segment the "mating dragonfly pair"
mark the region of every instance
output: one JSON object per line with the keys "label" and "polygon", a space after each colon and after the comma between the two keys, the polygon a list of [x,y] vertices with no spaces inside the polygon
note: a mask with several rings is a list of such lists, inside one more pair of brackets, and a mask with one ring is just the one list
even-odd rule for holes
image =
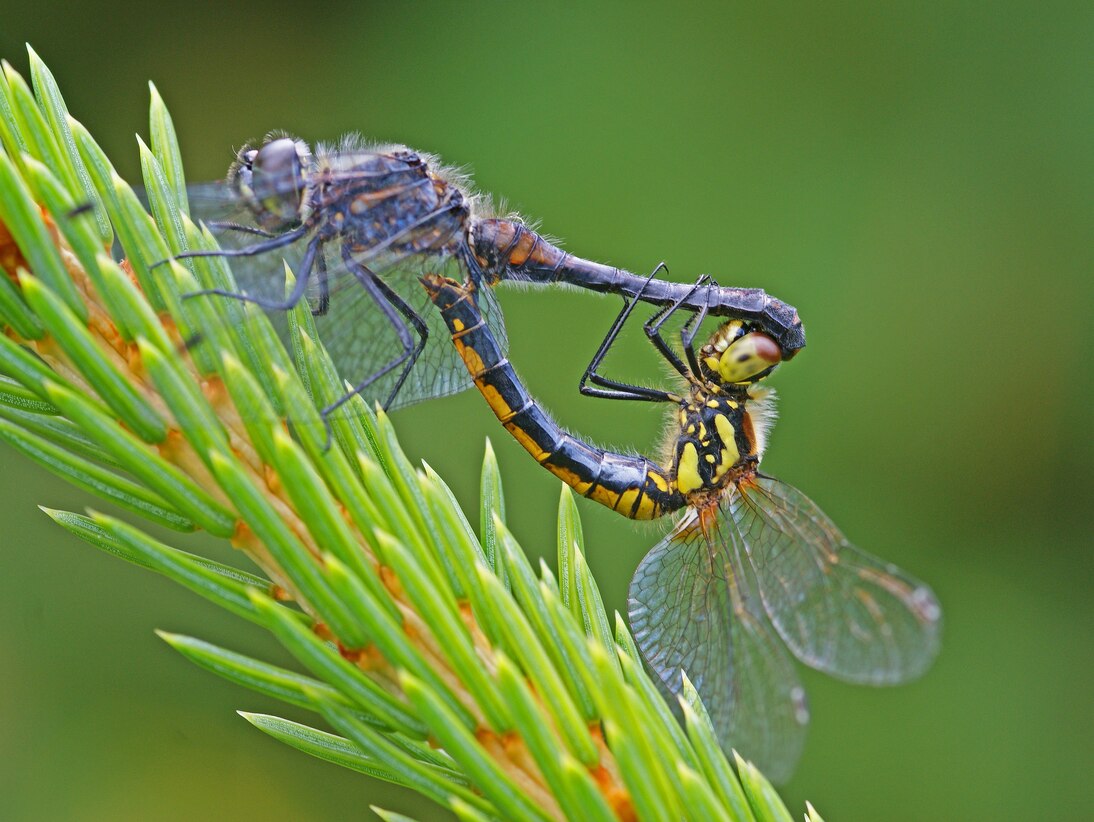
{"label": "mating dragonfly pair", "polygon": [[[281,311],[309,298],[322,341],[356,393],[395,407],[477,386],[505,428],[546,468],[583,495],[637,520],[683,512],[675,527],[642,561],[631,582],[629,609],[633,636],[664,690],[679,693],[684,673],[696,686],[725,748],[736,747],[775,780],[786,779],[800,753],[808,714],[802,689],[786,648],[807,665],[849,681],[881,685],[907,681],[924,672],[937,652],[941,611],[928,586],[851,546],[831,521],[801,493],[758,470],[773,415],[773,393],[760,382],[805,344],[795,309],[755,289],[725,288],[706,277],[691,285],[644,277],[568,255],[518,221],[495,218],[462,180],[426,156],[401,147],[369,147],[353,142],[312,153],[303,142],[281,135],[240,152],[224,184],[198,189],[198,213],[218,235],[223,250],[183,253],[232,257],[239,292],[211,292]],[[625,297],[624,306],[582,378],[581,392],[602,398],[667,403],[673,415],[667,462],[606,451],[564,432],[524,388],[506,357],[505,332],[492,287],[504,281],[565,284]],[[681,389],[666,391],[621,383],[599,373],[604,358],[639,303],[658,307],[643,327],[650,341],[680,377]],[[695,340],[706,317],[725,318],[710,340],[696,349]],[[665,339],[667,321],[683,312],[679,352]],[[286,296],[285,263],[295,272],[295,284]],[[344,399],[323,410],[325,415],[339,413]]]}

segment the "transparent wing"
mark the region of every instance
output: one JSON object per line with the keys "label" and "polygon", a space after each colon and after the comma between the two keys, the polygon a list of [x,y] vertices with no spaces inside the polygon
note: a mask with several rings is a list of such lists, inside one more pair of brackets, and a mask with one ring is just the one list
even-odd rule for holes
{"label": "transparent wing", "polygon": [[[470,387],[471,379],[451,343],[442,320],[417,279],[428,271],[463,281],[468,275],[457,252],[462,240],[442,205],[430,210],[417,186],[394,186],[364,200],[370,207],[347,221],[347,231],[322,244],[308,273],[305,296],[314,311],[317,334],[343,378],[354,387],[373,379],[359,392],[366,400],[387,402],[405,365],[397,360],[420,345],[424,328],[426,338],[420,354],[389,408],[397,408],[425,399],[452,394]],[[251,256],[228,258],[239,292],[268,305],[286,300],[285,265],[299,277],[315,232],[285,246]],[[255,227],[252,219],[224,184],[210,183],[189,189],[192,217],[205,221],[223,250],[247,248],[267,239],[247,230]],[[507,344],[504,323],[493,293],[480,292],[480,307],[502,347]],[[369,177],[359,169],[381,155],[361,153],[337,158],[348,176]],[[269,312],[280,335],[287,335],[287,324],[276,309]],[[380,286],[366,286],[369,272],[380,279]],[[385,229],[378,234],[369,231],[382,217]]]}
{"label": "transparent wing", "polygon": [[681,689],[681,670],[686,672],[703,701],[724,750],[736,749],[775,781],[786,781],[801,753],[808,716],[803,691],[790,658],[772,629],[754,592],[754,582],[731,565],[735,551],[728,542],[736,532],[715,518],[704,531],[695,511],[644,557],[631,582],[629,596],[630,625],[641,653],[665,690],[674,695]]}
{"label": "transparent wing", "polygon": [[[404,351],[404,341],[392,319],[400,326],[412,346],[420,342],[418,330],[389,301],[384,307],[355,279],[347,279],[343,268],[335,270],[327,313],[314,317],[317,332],[340,374],[354,386],[393,363]],[[471,378],[455,347],[442,318],[418,279],[426,273],[437,273],[463,282],[467,275],[456,257],[416,255],[400,260],[377,272],[383,282],[424,324],[427,336],[421,353],[389,408],[394,409],[427,399],[450,395],[472,386]],[[506,342],[504,321],[491,289],[479,289],[479,307],[501,346]],[[403,369],[399,364],[360,392],[366,399],[385,402]],[[314,306],[318,301],[313,291],[311,299]]]}
{"label": "transparent wing", "polygon": [[[223,180],[191,184],[187,186],[186,192],[191,218],[196,221],[201,220],[211,223],[226,221],[247,225],[253,225],[253,217],[233,189]],[[139,196],[144,196],[141,189],[135,188]]]}
{"label": "transparent wing", "polygon": [[735,563],[752,567],[764,608],[785,643],[801,661],[815,668],[848,681],[878,685],[899,683],[917,677],[926,670],[938,651],[942,608],[929,587],[897,568],[855,548],[816,505],[794,488],[770,477],[757,476],[723,498],[724,522],[734,528]]}

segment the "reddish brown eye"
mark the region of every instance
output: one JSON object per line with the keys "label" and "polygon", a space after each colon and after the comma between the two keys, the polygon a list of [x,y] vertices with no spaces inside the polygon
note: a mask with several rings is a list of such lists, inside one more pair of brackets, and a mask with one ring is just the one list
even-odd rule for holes
{"label": "reddish brown eye", "polygon": [[723,353],[718,364],[718,370],[724,383],[743,383],[767,374],[764,373],[781,361],[781,350],[775,340],[761,332],[751,332],[735,340]]}
{"label": "reddish brown eye", "polygon": [[774,339],[761,332],[754,332],[748,336],[752,337],[755,348],[755,356],[771,365],[779,363],[782,359],[781,350],[779,346]]}

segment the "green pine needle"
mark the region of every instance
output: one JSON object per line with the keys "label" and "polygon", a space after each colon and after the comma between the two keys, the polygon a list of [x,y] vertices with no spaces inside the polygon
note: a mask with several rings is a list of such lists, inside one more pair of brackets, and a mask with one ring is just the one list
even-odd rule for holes
{"label": "green pine needle", "polygon": [[[214,247],[212,237],[188,218],[183,166],[171,118],[155,87],[151,87],[149,142],[137,141],[151,216],[82,125],[70,116],[52,74],[31,50],[31,85],[4,63],[0,79],[0,268],[0,439],[64,478],[152,525],[205,530],[246,552],[267,575],[259,577],[171,547],[112,515],[46,510],[64,529],[102,550],[161,574],[225,609],[271,631],[307,673],[290,671],[184,635],[160,634],[183,657],[246,688],[313,711],[327,731],[266,715],[240,714],[268,735],[313,756],[410,788],[465,819],[666,818],[790,819],[770,784],[749,763],[726,761],[695,690],[685,687],[681,727],[642,668],[626,625],[607,614],[584,557],[579,516],[569,489],[563,489],[558,522],[558,577],[542,564],[537,575],[504,522],[503,484],[488,443],[482,473],[478,536],[444,483],[428,466],[414,468],[402,452],[389,419],[355,398],[332,424],[329,448],[317,411],[345,391],[304,305],[290,312],[291,350],[286,352],[265,316],[234,300],[182,297],[200,289],[232,289],[231,271],[224,258],[198,258],[151,267],[183,250]],[[120,265],[108,255],[116,236],[127,260]],[[206,343],[191,352],[181,342],[195,333]],[[280,410],[294,408],[292,436]],[[384,820],[407,818],[375,808]]]}

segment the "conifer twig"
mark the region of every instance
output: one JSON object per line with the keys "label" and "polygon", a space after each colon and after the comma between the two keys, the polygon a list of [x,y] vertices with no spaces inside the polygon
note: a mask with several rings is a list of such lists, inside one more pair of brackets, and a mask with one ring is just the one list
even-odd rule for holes
{"label": "conifer twig", "polygon": [[[694,689],[686,690],[682,730],[647,678],[623,620],[608,618],[584,558],[576,507],[564,488],[559,514],[559,580],[544,566],[533,570],[503,521],[501,482],[489,447],[483,466],[480,542],[441,479],[427,466],[415,469],[400,449],[389,419],[357,398],[331,424],[331,447],[317,412],[345,390],[303,304],[289,313],[293,351],[287,353],[264,315],[232,300],[182,296],[213,287],[232,290],[231,270],[220,257],[152,265],[187,249],[214,248],[211,236],[187,217],[185,178],[170,116],[153,87],[149,143],[138,144],[151,217],[82,125],[69,115],[52,75],[31,50],[31,87],[5,62],[0,78],[0,268],[0,439],[65,478],[130,514],[179,531],[203,529],[249,554],[266,578],[175,549],[112,513],[46,511],[59,525],[102,550],[151,569],[276,635],[301,666],[293,672],[191,637],[161,633],[166,642],[196,664],[258,692],[316,712],[328,731],[265,715],[241,714],[262,732],[314,756],[408,787],[467,819],[790,819],[770,785],[748,764],[725,760]],[[116,236],[126,256],[120,265],[108,253]],[[205,344],[189,350],[182,343],[196,334]]]}

